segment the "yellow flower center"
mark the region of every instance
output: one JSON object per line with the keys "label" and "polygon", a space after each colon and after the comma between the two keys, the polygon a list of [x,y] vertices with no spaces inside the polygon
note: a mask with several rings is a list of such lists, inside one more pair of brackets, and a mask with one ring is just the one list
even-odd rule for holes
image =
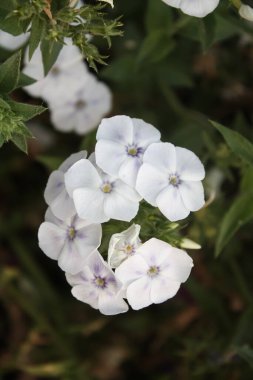
{"label": "yellow flower center", "polygon": [[74,228],[72,227],[70,227],[68,231],[68,235],[71,240],[73,240],[75,238],[76,234],[76,232]]}
{"label": "yellow flower center", "polygon": [[101,188],[104,193],[110,193],[112,190],[112,188],[111,184],[107,183],[105,183]]}
{"label": "yellow flower center", "polygon": [[127,255],[131,255],[132,254],[134,250],[134,246],[130,244],[126,244],[128,245],[125,245],[124,250]]}
{"label": "yellow flower center", "polygon": [[104,278],[98,277],[95,279],[95,283],[98,287],[103,288],[105,285],[105,280],[103,279]]}
{"label": "yellow flower center", "polygon": [[128,147],[128,154],[132,156],[136,156],[138,152],[137,150],[138,149],[134,147],[130,147],[129,149]]}
{"label": "yellow flower center", "polygon": [[151,266],[148,271],[147,273],[149,275],[147,276],[154,277],[159,273],[159,268],[156,266]]}

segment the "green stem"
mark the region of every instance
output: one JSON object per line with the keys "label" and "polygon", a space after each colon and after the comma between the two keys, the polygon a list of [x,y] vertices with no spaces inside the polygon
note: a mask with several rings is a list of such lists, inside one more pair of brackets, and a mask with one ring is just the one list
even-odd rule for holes
{"label": "green stem", "polygon": [[252,293],[249,288],[241,271],[238,264],[235,259],[230,259],[229,263],[230,267],[231,270],[234,276],[237,283],[238,288],[240,291],[242,296],[244,297],[245,301],[251,305],[253,304],[253,300]]}

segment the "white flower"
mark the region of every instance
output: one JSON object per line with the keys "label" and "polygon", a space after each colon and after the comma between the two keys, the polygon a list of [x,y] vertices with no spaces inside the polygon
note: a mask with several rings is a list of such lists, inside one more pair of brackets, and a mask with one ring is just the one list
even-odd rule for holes
{"label": "white flower", "polygon": [[122,262],[134,254],[139,246],[142,244],[139,238],[140,229],[140,225],[134,224],[126,230],[120,233],[114,234],[112,236],[109,243],[108,256],[108,262],[111,268],[115,268],[119,266]]}
{"label": "white flower", "polygon": [[253,8],[250,6],[242,3],[242,4],[239,9],[239,13],[241,17],[249,21],[253,21]]}
{"label": "white flower", "polygon": [[119,178],[130,186],[134,187],[136,182],[137,173],[142,163],[142,158],[145,151],[151,143],[160,141],[161,134],[156,128],[140,119],[132,119],[127,116],[116,116],[111,118],[102,120],[97,133],[97,142],[95,152],[97,165],[103,169],[107,173]]}
{"label": "white flower", "polygon": [[23,72],[27,75],[37,80],[37,82],[29,86],[23,88],[31,95],[37,97],[41,97],[48,102],[53,99],[58,98],[62,100],[66,97],[69,98],[80,86],[80,78],[88,73],[86,66],[82,60],[83,58],[79,50],[76,46],[68,45],[64,45],[55,63],[45,78],[41,52],[39,46],[35,51],[30,61],[28,57],[28,48],[26,52]]}
{"label": "white flower", "polygon": [[75,275],[66,274],[67,280],[72,287],[72,295],[79,300],[88,304],[92,307],[99,310],[102,313],[106,315],[113,315],[126,312],[128,309],[127,303],[123,300],[122,286],[120,282],[116,279],[114,274],[107,264],[104,261],[98,251],[95,251],[89,258],[87,264],[83,267],[81,272]]}
{"label": "white flower", "polygon": [[80,218],[88,220],[95,223],[102,223],[107,221],[111,218],[125,221],[129,221],[135,217],[138,211],[140,198],[136,191],[118,179],[104,173],[98,169],[87,159],[82,159],[76,163],[69,169],[65,175],[65,181],[67,190],[69,194],[73,198],[76,210]]}
{"label": "white flower", "polygon": [[29,33],[24,33],[20,35],[15,36],[6,32],[1,30],[0,33],[0,46],[8,50],[15,50],[19,48],[26,43],[29,37]]}
{"label": "white flower", "polygon": [[204,204],[204,191],[201,181],[205,175],[204,167],[196,155],[192,152],[186,149],[180,147],[176,147],[172,144],[168,143],[155,143],[150,146],[145,153],[143,159],[143,164],[138,173],[136,188],[140,195],[150,204],[159,208],[162,213],[171,221],[175,221],[183,219],[187,217],[191,211],[198,211]]}
{"label": "white flower", "polygon": [[45,222],[41,224],[38,234],[39,242],[39,246],[46,255],[52,259],[58,260],[58,264],[61,269],[69,273],[74,274],[78,273],[84,266],[88,258],[99,246],[101,242],[102,232],[101,225],[97,224],[91,224],[88,222],[80,219],[76,216],[68,219],[64,222],[56,218],[49,208],[45,217]]}
{"label": "white flower", "polygon": [[[109,88],[103,83],[98,81],[95,76],[87,72],[84,76],[80,76],[79,81],[79,88],[77,88],[75,92],[72,91],[70,96],[58,97],[53,97],[49,103],[49,108],[51,112],[51,120],[56,129],[65,132],[74,131],[79,134],[84,134],[97,127],[103,117],[111,111],[112,101],[112,97]],[[68,80],[63,81],[67,91],[69,86],[71,87],[72,78]]]}
{"label": "white flower", "polygon": [[152,238],[138,248],[136,254],[123,262],[115,271],[116,276],[126,288],[126,296],[129,303],[133,309],[137,310],[153,304],[161,303],[175,296],[180,287],[181,283],[185,282],[189,276],[193,266],[193,262],[189,255],[184,251],[173,247],[169,244],[157,239]]}
{"label": "white flower", "polygon": [[76,162],[83,158],[87,157],[87,151],[82,151],[77,153],[73,154],[66,160],[62,163],[58,170],[53,171],[49,177],[45,191],[44,195],[46,202],[51,209],[54,215],[58,218],[64,220],[67,218],[74,216],[76,212],[73,201],[70,197],[66,190],[65,184],[64,173]]}
{"label": "white flower", "polygon": [[220,0],[163,0],[165,3],[173,7],[181,9],[183,13],[187,14],[191,16],[200,17],[204,17],[208,14],[212,12],[218,5]]}

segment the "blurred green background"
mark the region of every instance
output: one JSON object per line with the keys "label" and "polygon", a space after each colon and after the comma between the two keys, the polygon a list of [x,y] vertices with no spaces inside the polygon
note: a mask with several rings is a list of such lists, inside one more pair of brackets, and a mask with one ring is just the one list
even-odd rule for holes
{"label": "blurred green background", "polygon": [[[114,39],[109,58],[107,67],[100,67],[99,78],[109,85],[114,95],[113,115],[122,114],[142,118],[162,131],[162,139],[193,150],[205,164],[207,175],[205,183],[208,206],[190,217],[183,224],[183,234],[202,245],[202,250],[188,252],[193,256],[195,265],[190,278],[175,298],[163,304],[113,317],[106,317],[71,297],[70,288],[56,263],[48,259],[38,248],[37,231],[46,210],[43,193],[49,174],[68,155],[83,148],[93,151],[95,142],[95,131],[82,139],[73,134],[64,135],[52,130],[47,112],[29,124],[37,139],[29,141],[29,156],[24,155],[9,143],[0,150],[0,343],[0,379],[21,380],[46,379],[51,378],[67,380],[123,380],[127,379],[170,380],[204,379],[249,380],[253,379],[253,260],[252,235],[253,203],[251,194],[253,183],[253,168],[242,162],[228,147],[222,137],[207,120],[215,120],[239,132],[252,141],[253,79],[253,24],[245,23],[224,0],[217,11],[204,19],[190,18],[167,6],[159,0],[115,0],[114,16],[123,15],[124,37]],[[238,203],[243,215],[232,209],[228,217],[233,220],[239,230],[227,243],[217,259],[215,259],[221,226],[229,209]],[[37,103],[20,90],[13,95],[18,100]]]}

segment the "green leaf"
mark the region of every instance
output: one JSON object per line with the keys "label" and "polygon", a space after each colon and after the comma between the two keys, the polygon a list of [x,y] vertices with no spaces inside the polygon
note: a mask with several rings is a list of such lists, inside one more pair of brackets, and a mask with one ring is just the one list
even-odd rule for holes
{"label": "green leaf", "polygon": [[199,31],[200,39],[202,46],[203,51],[207,51],[213,43],[215,39],[216,31],[216,20],[214,14],[210,14],[204,18],[199,20],[200,24],[200,29]]}
{"label": "green leaf", "polygon": [[244,225],[253,219],[253,192],[248,194],[244,194],[235,200],[228,212],[226,214],[222,222],[216,244],[215,254],[217,258],[219,255],[237,231]]}
{"label": "green leaf", "polygon": [[21,50],[13,55],[3,63],[0,67],[0,93],[8,93],[13,91],[17,86],[20,74],[21,52]]}
{"label": "green leaf", "polygon": [[49,71],[52,67],[57,59],[60,52],[62,48],[62,44],[55,42],[44,40],[43,40],[40,45],[42,56],[44,70],[44,74],[47,75]]}
{"label": "green leaf", "polygon": [[27,143],[26,139],[23,135],[15,134],[17,135],[13,135],[11,141],[12,139],[12,141],[19,149],[25,153],[27,153]]}
{"label": "green leaf", "polygon": [[11,107],[12,111],[21,116],[23,121],[27,121],[36,116],[42,113],[46,110],[46,108],[42,106],[36,106],[28,104],[12,101],[8,101],[8,103]]}
{"label": "green leaf", "polygon": [[34,52],[38,46],[40,42],[43,38],[45,33],[46,27],[46,23],[44,19],[38,16],[33,18],[31,28],[31,32],[29,42],[29,58],[30,60]]}
{"label": "green leaf", "polygon": [[10,109],[10,105],[5,100],[0,97],[0,108]]}
{"label": "green leaf", "polygon": [[155,31],[159,29],[164,29],[164,31],[168,31],[172,27],[173,21],[173,14],[171,8],[168,8],[163,2],[155,0],[149,0],[147,9],[145,22],[148,33]]}
{"label": "green leaf", "polygon": [[251,165],[253,165],[253,144],[239,133],[223,126],[213,121],[209,122],[221,133],[231,150],[242,159]]}
{"label": "green leaf", "polygon": [[35,83],[36,81],[36,80],[28,76],[21,72],[19,78],[17,85],[16,89],[17,88],[28,86]]}

